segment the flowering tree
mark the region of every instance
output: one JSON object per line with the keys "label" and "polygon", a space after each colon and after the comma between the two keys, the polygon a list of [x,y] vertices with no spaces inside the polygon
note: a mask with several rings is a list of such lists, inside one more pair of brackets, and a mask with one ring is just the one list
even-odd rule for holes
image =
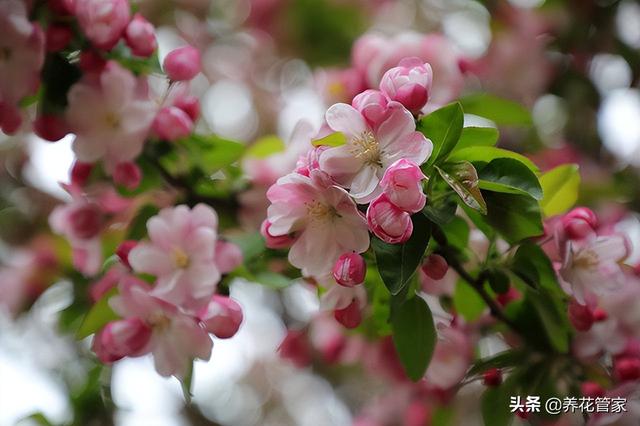
{"label": "flowering tree", "polygon": [[[599,166],[587,162],[575,149],[538,149],[544,143],[533,127],[530,106],[551,84],[553,63],[544,58],[546,46],[535,37],[545,31],[534,14],[511,7],[486,6],[505,27],[482,56],[465,56],[445,34],[404,32],[390,36],[371,31],[354,40],[348,67],[316,67],[313,90],[325,105],[318,119],[296,122],[286,143],[263,128],[247,141],[233,141],[201,119],[202,86],[220,77],[214,69],[228,60],[235,74],[260,72],[261,57],[248,55],[247,69],[207,49],[217,42],[209,33],[182,30],[183,41],[159,58],[152,2],[131,5],[127,0],[0,1],[0,128],[19,142],[32,133],[51,143],[71,137],[74,161],[64,186],[68,199],[39,209],[50,225],[9,243],[16,246],[0,271],[0,306],[14,319],[26,313],[49,287],[60,281],[72,282],[73,301],[58,313],[58,333],[77,338],[77,357],[92,363],[98,376],[120,360],[151,354],[158,375],[178,378],[190,405],[194,360],[210,360],[215,340],[234,338],[248,313],[230,294],[241,279],[276,291],[295,284],[316,295],[320,308],[306,323],[291,322],[277,352],[285,363],[322,374],[332,367],[360,365],[359,375],[378,378],[387,392],[352,404],[352,422],[359,425],[484,424],[636,424],[639,418],[640,342],[638,269],[631,257],[637,243],[625,229],[629,215],[618,206],[618,213],[577,206],[581,180],[577,161],[595,175]],[[316,40],[304,11],[316,7],[323,25],[371,12],[383,16],[388,4],[299,2],[292,6],[307,34],[278,34],[273,26],[287,6],[255,1],[244,26],[284,40]],[[85,395],[74,399],[74,425],[110,419],[111,413],[97,387],[88,386]],[[468,415],[456,405],[468,389],[478,389],[479,408]],[[277,115],[287,95],[286,90],[264,103],[263,108]],[[337,30],[334,41],[344,49],[346,34]],[[247,77],[258,104],[261,88]],[[324,46],[308,58],[311,63],[325,55]],[[545,404],[560,400],[560,410]]]}

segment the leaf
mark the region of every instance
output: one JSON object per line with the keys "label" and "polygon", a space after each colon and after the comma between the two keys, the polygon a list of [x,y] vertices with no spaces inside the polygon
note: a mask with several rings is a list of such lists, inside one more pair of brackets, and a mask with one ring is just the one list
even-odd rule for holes
{"label": "leaf", "polygon": [[509,405],[511,396],[516,396],[516,394],[510,395],[511,390],[507,387],[506,388],[506,383],[500,386],[486,389],[482,396],[481,403],[481,408],[484,425],[489,426],[506,426],[510,425],[513,417],[513,415],[510,411]]}
{"label": "leaf", "polygon": [[76,334],[78,340],[83,339],[92,334],[102,329],[106,324],[119,318],[117,314],[113,311],[109,305],[109,299],[117,293],[117,289],[115,288],[108,292],[99,300],[94,304],[84,318]]}
{"label": "leaf", "polygon": [[514,152],[499,148],[487,146],[475,146],[454,151],[449,157],[448,160],[452,162],[461,161],[468,161],[473,163],[480,162],[488,163],[498,158],[510,158],[518,160],[526,165],[532,172],[537,173],[539,172],[538,167],[528,158],[520,154]]}
{"label": "leaf", "polygon": [[436,333],[431,312],[426,302],[418,296],[414,296],[403,303],[392,312],[391,321],[393,333],[393,341],[400,360],[408,377],[415,382],[423,377],[431,359],[436,342]]}
{"label": "leaf", "polygon": [[542,199],[542,189],[536,176],[524,163],[512,158],[499,158],[493,160],[478,172],[479,178],[479,187],[486,190],[509,193],[529,195],[538,200]]}
{"label": "leaf", "polygon": [[255,281],[269,288],[277,290],[282,289],[288,287],[293,284],[293,280],[281,274],[269,271],[264,271],[259,273],[255,277]]}
{"label": "leaf", "polygon": [[131,222],[129,226],[129,231],[127,235],[127,239],[134,240],[139,240],[146,236],[147,233],[146,224],[149,219],[157,214],[159,210],[155,205],[150,204],[146,204],[140,209],[134,218]]}
{"label": "leaf", "polygon": [[574,164],[565,164],[557,167],[547,172],[540,177],[540,182],[543,192],[543,197],[541,203],[542,210],[546,217],[564,213],[574,205],[578,198],[580,182],[579,167]]}
{"label": "leaf", "polygon": [[537,291],[528,287],[526,290],[526,299],[532,304],[540,319],[550,343],[554,349],[561,353],[567,353],[569,349],[569,327],[567,317],[558,304],[554,302],[553,297],[549,292],[542,288]]}
{"label": "leaf", "polygon": [[278,137],[274,135],[270,135],[261,138],[258,140],[248,148],[245,154],[250,157],[257,158],[266,158],[278,152],[284,151],[286,147],[283,141]]}
{"label": "leaf", "polygon": [[450,222],[440,227],[447,239],[447,243],[461,251],[465,250],[467,247],[470,231],[469,226],[465,220],[458,216],[454,216]]}
{"label": "leaf", "polygon": [[467,283],[460,279],[456,284],[453,297],[453,303],[457,313],[461,314],[467,322],[472,322],[478,319],[486,309],[486,305],[484,301],[476,291]]}
{"label": "leaf", "polygon": [[555,270],[550,260],[539,245],[531,242],[524,242],[517,250],[511,262],[511,270],[523,280],[527,284],[533,288],[543,287],[550,291],[561,295],[562,291],[557,281]]}
{"label": "leaf", "polygon": [[447,183],[460,197],[465,204],[483,214],[487,214],[487,206],[478,186],[478,176],[476,171],[471,163],[465,161],[448,165],[446,171],[436,166],[440,175]]}
{"label": "leaf", "polygon": [[187,373],[184,378],[178,378],[179,382],[180,382],[183,395],[187,404],[191,403],[193,395],[193,376],[194,370],[193,366],[194,360],[189,360],[190,364],[188,367]]}
{"label": "leaf", "polygon": [[203,172],[211,175],[219,170],[229,166],[241,158],[245,150],[245,146],[240,143],[213,136],[192,135],[182,141],[190,153],[191,159]]}
{"label": "leaf", "polygon": [[543,231],[542,219],[538,202],[534,199],[528,196],[523,195],[494,192],[485,192],[484,196],[487,203],[487,212],[486,221],[505,238],[508,242],[513,243],[518,242],[526,238],[541,235]]}
{"label": "leaf", "polygon": [[243,263],[246,264],[266,251],[264,239],[259,232],[254,232],[252,233],[242,233],[227,235],[225,238],[237,245],[241,250],[243,257]]}
{"label": "leaf", "polygon": [[312,141],[312,145],[316,147],[319,146],[326,146],[335,147],[340,146],[346,144],[347,139],[345,135],[341,132],[335,132],[323,138],[314,140]]}
{"label": "leaf", "polygon": [[503,270],[497,269],[490,269],[488,276],[488,281],[491,288],[496,294],[503,294],[509,291],[510,285],[510,281],[508,276]]}
{"label": "leaf", "polygon": [[500,125],[507,125],[528,126],[532,124],[532,120],[530,112],[521,104],[484,93],[468,95],[460,100],[465,113],[477,115],[491,120]]}
{"label": "leaf", "polygon": [[495,355],[476,361],[467,373],[467,377],[471,377],[482,373],[492,368],[497,368],[501,369],[518,365],[526,359],[526,351],[506,350]]}
{"label": "leaf", "polygon": [[495,146],[499,137],[499,132],[496,128],[490,127],[464,127],[462,131],[458,142],[453,151],[476,146]]}
{"label": "leaf", "polygon": [[386,287],[392,295],[396,295],[400,293],[407,284],[415,272],[421,261],[430,238],[430,223],[424,215],[420,214],[414,214],[412,218],[414,228],[411,236],[408,241],[403,244],[388,244],[375,237],[372,240],[372,245],[375,255],[379,273]]}
{"label": "leaf", "polygon": [[462,129],[464,117],[460,104],[456,102],[448,105],[437,110],[420,119],[417,125],[417,130],[421,132],[433,142],[433,150],[430,157],[426,163],[426,167],[440,163],[446,159],[449,154],[454,148],[460,137]]}

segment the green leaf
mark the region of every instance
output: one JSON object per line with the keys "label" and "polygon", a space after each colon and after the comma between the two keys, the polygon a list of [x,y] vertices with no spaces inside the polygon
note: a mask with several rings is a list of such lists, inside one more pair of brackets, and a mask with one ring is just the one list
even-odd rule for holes
{"label": "green leaf", "polygon": [[486,358],[476,361],[467,373],[467,377],[471,377],[482,373],[492,368],[496,368],[501,369],[516,366],[523,362],[526,358],[526,352],[522,351],[508,350]]}
{"label": "green leaf", "polygon": [[511,395],[509,387],[508,388],[505,382],[503,385],[496,387],[486,389],[482,396],[481,403],[481,408],[484,425],[489,426],[506,426],[510,425],[513,417],[513,415],[510,411],[509,405],[511,396],[516,396],[516,394]]}
{"label": "green leaf", "polygon": [[424,375],[432,356],[436,341],[436,333],[431,312],[426,302],[418,296],[414,296],[403,303],[392,312],[391,321],[393,333],[393,341],[400,360],[408,377],[414,381],[420,380]]}
{"label": "green leaf", "polygon": [[316,147],[319,146],[326,146],[335,147],[340,146],[346,144],[347,139],[345,135],[341,132],[335,132],[323,138],[314,140],[312,141],[312,145]]}
{"label": "green leaf", "polygon": [[454,216],[452,220],[448,223],[440,226],[446,237],[447,243],[461,251],[465,250],[467,247],[470,231],[469,226],[465,220],[458,216]]}
{"label": "green leaf", "polygon": [[559,295],[563,294],[557,281],[555,270],[550,260],[539,245],[531,242],[524,242],[517,250],[511,262],[511,270],[532,288],[542,287]]}
{"label": "green leaf", "polygon": [[430,237],[430,223],[424,215],[420,214],[416,214],[412,216],[413,226],[413,232],[408,241],[403,244],[388,244],[375,237],[372,240],[372,245],[375,255],[379,273],[386,287],[392,295],[397,295],[403,290],[415,272],[422,259]]}
{"label": "green leaf", "polygon": [[190,404],[193,396],[193,376],[194,371],[193,366],[193,360],[189,360],[190,365],[188,367],[187,373],[184,378],[178,378],[179,382],[180,382],[183,395],[187,404]]}
{"label": "green leaf", "polygon": [[533,306],[539,317],[550,343],[555,350],[561,353],[567,353],[569,349],[569,325],[566,315],[559,305],[553,300],[553,296],[549,292],[542,288],[537,291],[527,287],[525,297]]}
{"label": "green leaf", "polygon": [[486,309],[486,304],[480,295],[467,283],[460,279],[456,284],[453,297],[453,301],[456,311],[464,317],[467,322],[472,322],[478,319]]}
{"label": "green leaf", "polygon": [[505,293],[509,290],[510,286],[510,281],[508,275],[500,269],[490,269],[488,275],[488,281],[491,288],[496,294],[501,294]]}
{"label": "green leaf", "polygon": [[263,236],[258,232],[251,233],[242,233],[227,235],[226,238],[238,246],[242,252],[243,256],[243,263],[246,264],[263,253],[264,253],[266,249]]}
{"label": "green leaf", "polygon": [[448,160],[452,162],[461,161],[468,161],[474,163],[479,162],[488,163],[499,158],[510,158],[518,160],[526,165],[532,172],[537,173],[539,172],[538,167],[530,160],[526,157],[520,154],[514,152],[499,148],[487,146],[475,146],[454,151],[449,157]]}
{"label": "green leaf", "polygon": [[78,340],[83,339],[101,329],[108,323],[119,318],[117,314],[113,311],[109,305],[109,299],[117,293],[117,289],[114,288],[108,292],[98,301],[93,305],[83,320],[76,334]]}
{"label": "green leaf", "polygon": [[538,200],[542,199],[542,189],[536,176],[524,163],[512,158],[499,158],[493,160],[478,172],[479,178],[479,187],[486,190],[509,193],[529,195]]}
{"label": "green leaf", "polygon": [[487,206],[478,186],[478,176],[476,171],[471,163],[465,161],[446,165],[446,171],[436,166],[436,168],[440,175],[447,183],[460,197],[465,204],[483,214],[487,214]]}
{"label": "green leaf", "polygon": [[467,96],[460,100],[465,113],[477,115],[491,120],[500,125],[507,125],[528,126],[532,124],[530,112],[521,104],[484,93],[480,93]]}
{"label": "green leaf", "polygon": [[192,135],[182,141],[190,153],[191,160],[205,173],[211,175],[219,170],[229,166],[240,159],[244,153],[245,147],[243,144],[214,136]]}
{"label": "green leaf", "polygon": [[578,198],[580,182],[579,167],[574,164],[565,164],[557,167],[543,174],[540,178],[543,194],[541,205],[543,212],[547,217],[564,213],[574,205]]}
{"label": "green leaf", "polygon": [[543,232],[543,227],[539,204],[536,200],[528,196],[523,195],[494,192],[485,192],[484,196],[487,203],[487,213],[486,220],[496,230],[510,243],[514,243],[530,237],[541,235]]}
{"label": "green leaf", "polygon": [[147,233],[146,224],[149,219],[157,214],[159,210],[155,205],[150,204],[146,204],[139,210],[134,218],[131,222],[129,226],[129,231],[127,235],[127,239],[134,240],[139,240],[146,236]]}
{"label": "green leaf", "polygon": [[463,127],[459,140],[453,151],[476,146],[495,146],[499,137],[499,132],[496,128],[490,127]]}
{"label": "green leaf", "polygon": [[278,137],[274,135],[270,135],[261,138],[258,140],[247,149],[246,154],[247,156],[257,158],[266,158],[278,152],[284,151],[286,147],[283,141]]}
{"label": "green leaf", "polygon": [[460,137],[463,125],[464,115],[460,104],[456,102],[441,108],[431,113],[419,120],[417,124],[417,130],[421,132],[433,142],[433,150],[430,157],[426,163],[426,167],[440,163],[446,159],[449,154],[454,148]]}
{"label": "green leaf", "polygon": [[283,275],[274,272],[268,271],[264,271],[259,273],[255,275],[255,281],[269,288],[277,290],[282,289],[288,287],[293,284],[293,280]]}

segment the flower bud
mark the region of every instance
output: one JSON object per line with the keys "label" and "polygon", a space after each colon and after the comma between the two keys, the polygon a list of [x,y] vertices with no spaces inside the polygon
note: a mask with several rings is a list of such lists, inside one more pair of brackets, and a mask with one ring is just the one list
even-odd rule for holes
{"label": "flower bud", "polygon": [[483,373],[483,382],[486,386],[490,387],[494,387],[499,386],[502,382],[502,375],[501,371],[497,368],[491,368]]}
{"label": "flower bud", "polygon": [[184,46],[170,52],[164,59],[163,67],[169,78],[173,81],[183,81],[193,79],[201,70],[201,60],[199,51],[195,48],[191,46]]}
{"label": "flower bud", "polygon": [[67,219],[69,223],[71,234],[80,239],[90,239],[98,235],[102,228],[103,222],[103,215],[99,208],[94,204],[82,204],[74,207],[69,213]]}
{"label": "flower bud", "polygon": [[422,266],[422,271],[430,278],[434,280],[441,280],[446,274],[448,270],[448,264],[446,260],[441,255],[435,254],[431,254],[425,261]]}
{"label": "flower bud", "polygon": [[359,111],[366,120],[373,126],[380,123],[386,116],[388,100],[384,94],[378,90],[368,89],[354,97],[352,102],[352,106]]}
{"label": "flower bud", "polygon": [[338,309],[334,311],[334,315],[335,319],[347,329],[352,329],[357,327],[362,321],[362,314],[357,300],[353,298],[353,300],[347,307],[342,309]]}
{"label": "flower bud", "polygon": [[100,72],[106,65],[107,61],[101,57],[98,53],[92,50],[85,50],[80,53],[79,64],[80,69],[85,72]]}
{"label": "flower bud", "polygon": [[108,50],[112,49],[118,42],[130,20],[130,6],[128,0],[83,0],[76,3],[75,11],[80,27],[90,41],[99,49]]}
{"label": "flower bud", "polygon": [[131,268],[128,258],[130,251],[139,243],[134,240],[125,240],[117,247],[116,254],[122,263],[129,268]]}
{"label": "flower bud", "polygon": [[19,109],[16,107],[0,100],[0,130],[8,135],[12,135],[16,133],[20,128],[22,124],[22,117]]}
{"label": "flower bud", "polygon": [[507,305],[513,301],[515,301],[521,298],[520,292],[514,287],[510,287],[505,293],[499,294],[496,297],[496,301],[503,307]]}
{"label": "flower bud", "polygon": [[626,357],[617,359],[614,365],[614,375],[621,381],[631,381],[640,379],[640,359],[633,357]]}
{"label": "flower bud", "polygon": [[218,295],[214,295],[210,302],[198,316],[204,325],[206,330],[219,338],[225,339],[234,336],[237,332],[242,322],[243,318],[242,310],[239,304],[229,297]]}
{"label": "flower bud", "polygon": [[133,190],[138,187],[141,181],[142,177],[142,173],[139,167],[135,163],[131,162],[124,162],[118,164],[115,168],[113,175],[114,182],[125,187],[125,188],[129,190]]}
{"label": "flower bud", "polygon": [[195,96],[189,95],[187,96],[181,97],[175,101],[174,106],[184,111],[191,119],[194,123],[199,117],[200,113],[200,100]]}
{"label": "flower bud", "polygon": [[105,363],[111,363],[120,359],[126,356],[134,355],[146,346],[150,339],[152,332],[151,328],[138,318],[129,318],[108,323],[102,330],[95,335],[93,342],[93,350],[101,361]]}
{"label": "flower bud", "polygon": [[421,181],[426,178],[417,164],[409,160],[401,159],[395,162],[386,170],[380,183],[383,190],[391,202],[401,209],[410,213],[415,213],[423,209],[426,202],[426,197],[422,190]]}
{"label": "flower bud", "polygon": [[593,211],[587,208],[579,207],[572,210],[563,217],[561,221],[563,227],[566,234],[569,239],[581,239],[592,234],[595,230],[598,224],[597,217]]}
{"label": "flower bud", "polygon": [[432,82],[432,70],[430,65],[422,62],[418,57],[411,57],[401,60],[398,66],[387,71],[383,76],[380,85],[380,90],[391,100],[399,102],[414,114],[418,113],[424,106],[428,100]]}
{"label": "flower bud", "polygon": [[366,216],[369,228],[377,237],[386,242],[392,244],[398,244],[406,242],[411,236],[413,229],[413,225],[410,215],[390,202],[386,194],[382,194],[373,201],[368,207]]}
{"label": "flower bud", "polygon": [[592,326],[594,321],[593,314],[592,310],[588,306],[582,305],[573,299],[569,302],[568,309],[568,316],[571,323],[576,330],[584,332],[589,330]]}
{"label": "flower bud", "polygon": [[67,125],[63,118],[56,115],[44,114],[40,114],[35,120],[33,125],[35,134],[46,141],[54,142],[58,141],[65,137],[69,133]]}
{"label": "flower bud", "polygon": [[297,367],[301,368],[311,364],[312,358],[311,348],[307,336],[302,331],[296,330],[288,330],[287,334],[278,348],[279,355],[283,358],[292,361]]}
{"label": "flower bud", "polygon": [[93,164],[89,163],[84,163],[79,161],[75,161],[71,169],[70,174],[70,180],[72,185],[76,185],[81,187],[85,184],[91,173],[93,168]]}
{"label": "flower bud", "polygon": [[593,398],[600,398],[605,396],[605,390],[598,383],[587,381],[581,384],[581,394],[586,397]]}
{"label": "flower bud", "polygon": [[346,287],[352,287],[356,285],[361,284],[364,280],[366,272],[366,264],[364,259],[360,254],[354,253],[345,253],[339,257],[333,269],[333,276],[337,283]]}
{"label": "flower bud", "polygon": [[155,133],[162,139],[169,141],[174,141],[187,136],[191,133],[193,126],[193,122],[187,113],[177,107],[171,106],[161,109],[156,116],[152,126]]}
{"label": "flower bud", "polygon": [[48,52],[57,52],[63,50],[69,43],[73,37],[73,33],[70,27],[63,25],[58,25],[54,24],[49,26],[46,31],[45,35],[46,41],[46,48]]}
{"label": "flower bud", "polygon": [[265,239],[265,243],[266,247],[273,249],[281,249],[290,247],[295,241],[296,239],[287,234],[280,236],[274,236],[269,233],[269,228],[271,227],[271,223],[267,220],[263,220],[261,227],[261,234]]}
{"label": "flower bud", "polygon": [[593,312],[593,318],[594,322],[600,322],[605,321],[607,320],[609,316],[607,312],[604,309],[600,308],[596,308]]}
{"label": "flower bud", "polygon": [[143,57],[150,57],[157,48],[157,43],[153,25],[140,14],[136,14],[126,27],[125,34],[125,39],[127,44],[130,48],[132,53],[136,56]]}

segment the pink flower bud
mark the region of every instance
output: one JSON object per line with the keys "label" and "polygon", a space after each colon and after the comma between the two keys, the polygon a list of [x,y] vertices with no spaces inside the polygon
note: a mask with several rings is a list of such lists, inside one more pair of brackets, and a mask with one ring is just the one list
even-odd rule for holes
{"label": "pink flower bud", "polygon": [[632,357],[625,357],[617,359],[614,365],[614,375],[621,381],[631,381],[635,380],[640,379],[640,359]]}
{"label": "pink flower bud", "polygon": [[191,119],[194,122],[199,118],[200,114],[200,100],[195,96],[189,95],[187,96],[181,97],[175,101],[174,106],[184,111]]}
{"label": "pink flower bud", "polygon": [[163,67],[169,78],[173,81],[183,81],[193,79],[201,70],[201,60],[199,51],[195,48],[191,46],[184,46],[170,52],[164,59]]}
{"label": "pink flower bud", "polygon": [[595,398],[600,398],[605,396],[605,390],[598,383],[587,381],[581,384],[581,394],[586,397]]}
{"label": "pink flower bud", "polygon": [[604,309],[600,308],[596,308],[593,312],[593,318],[594,322],[600,322],[605,321],[607,320],[609,316],[607,312]]}
{"label": "pink flower bud", "polygon": [[232,271],[242,264],[243,258],[242,252],[236,244],[222,240],[217,240],[215,248],[215,263],[220,273],[225,274]]}
{"label": "pink flower bud", "polygon": [[568,239],[581,239],[592,234],[595,230],[598,224],[597,217],[593,211],[588,208],[580,207],[572,210],[563,217],[561,222]]}
{"label": "pink flower bud", "polygon": [[125,34],[125,39],[127,44],[130,48],[132,53],[136,56],[143,57],[150,57],[157,48],[157,43],[153,25],[140,14],[136,14],[126,27]]}
{"label": "pink flower bud", "polygon": [[593,324],[594,320],[592,310],[588,306],[579,304],[575,299],[571,299],[569,303],[568,308],[568,317],[571,323],[576,330],[584,332],[590,330]]}
{"label": "pink flower bud", "polygon": [[93,350],[101,361],[105,363],[111,363],[120,359],[126,356],[135,355],[146,346],[151,337],[152,331],[141,319],[135,317],[129,319],[114,321],[109,323],[99,332],[95,336],[93,342]]}
{"label": "pink flower bud", "polygon": [[366,272],[366,264],[364,259],[360,254],[354,253],[345,253],[339,257],[333,269],[333,276],[337,283],[346,287],[352,287],[356,285],[361,284],[364,280]]}
{"label": "pink flower bud", "polygon": [[265,243],[266,247],[273,249],[281,249],[290,247],[295,241],[295,238],[291,237],[290,235],[274,236],[269,233],[269,229],[271,224],[268,220],[264,220],[261,226],[261,234],[265,239]]}
{"label": "pink flower bud", "polygon": [[98,53],[92,50],[85,50],[80,53],[80,57],[79,64],[81,70],[85,72],[101,72],[106,65],[107,61],[101,57]]}
{"label": "pink flower bud", "polygon": [[288,330],[287,334],[280,345],[278,351],[281,357],[291,361],[299,368],[305,367],[311,364],[312,358],[311,347],[306,334],[299,330]]}
{"label": "pink flower bud", "polygon": [[47,7],[55,14],[63,16],[66,16],[72,13],[75,9],[74,0],[49,0],[47,3]]}
{"label": "pink flower bud", "polygon": [[432,82],[432,71],[430,65],[422,62],[419,58],[415,57],[402,59],[398,66],[387,71],[382,78],[380,85],[380,90],[391,100],[399,102],[403,105],[410,111],[415,114],[419,112],[428,100]]}
{"label": "pink flower bud", "polygon": [[431,414],[429,409],[423,401],[419,400],[415,400],[408,406],[404,415],[404,424],[407,426],[422,426],[426,425],[430,423]]}
{"label": "pink flower bud", "polygon": [[139,167],[135,163],[131,162],[118,163],[113,172],[113,176],[114,182],[125,187],[130,190],[133,190],[138,187],[141,181],[142,177],[142,173]]}
{"label": "pink flower bud", "polygon": [[109,50],[113,48],[119,40],[130,20],[130,6],[128,0],[83,0],[77,2],[75,9],[76,16],[81,28],[93,45],[100,49]]}
{"label": "pink flower bud", "polygon": [[448,264],[446,260],[441,255],[435,254],[431,254],[425,261],[422,266],[422,271],[430,278],[434,280],[441,280],[446,274],[448,270]]}
{"label": "pink flower bud", "polygon": [[352,102],[352,106],[359,111],[372,127],[380,123],[386,116],[388,100],[384,94],[378,90],[368,89],[354,97]]}
{"label": "pink flower bud", "polygon": [[0,128],[4,133],[8,135],[12,135],[16,133],[19,129],[22,124],[22,117],[19,109],[14,106],[4,102],[0,101]]}
{"label": "pink flower bud", "polygon": [[386,242],[392,244],[398,244],[406,242],[410,237],[413,230],[413,226],[410,215],[390,202],[385,193],[378,197],[369,205],[366,215],[369,228],[377,237]]}
{"label": "pink flower bud", "polygon": [[362,314],[357,300],[353,298],[353,300],[347,307],[342,309],[338,309],[334,311],[334,316],[336,320],[346,328],[351,329],[356,328],[362,321]]}
{"label": "pink flower bud", "polygon": [[219,338],[225,339],[234,336],[237,332],[242,322],[243,318],[242,310],[239,304],[229,297],[218,295],[214,295],[208,305],[198,315],[204,325],[206,330]]}
{"label": "pink flower bud", "polygon": [[502,382],[502,375],[501,371],[497,368],[491,368],[483,373],[483,382],[486,386],[490,387],[494,387],[499,386]]}
{"label": "pink flower bud", "polygon": [[48,52],[57,52],[63,50],[69,43],[73,37],[73,33],[70,27],[63,25],[54,25],[49,26],[46,31],[45,35],[46,41],[46,48]]}
{"label": "pink flower bud", "polygon": [[85,184],[91,173],[93,168],[93,164],[76,161],[73,165],[70,172],[70,178],[71,184],[81,187]]}
{"label": "pink flower bud", "polygon": [[169,141],[174,141],[187,136],[191,133],[193,126],[193,122],[187,113],[177,107],[171,106],[161,109],[156,116],[152,126],[155,133],[162,139]]}
{"label": "pink flower bud", "polygon": [[116,250],[116,254],[122,263],[129,268],[131,268],[128,258],[131,251],[138,243],[137,241],[133,240],[126,240],[121,243]]}
{"label": "pink flower bud", "polygon": [[80,239],[91,239],[100,233],[103,223],[103,215],[99,208],[94,204],[80,204],[72,209],[68,214],[67,219],[69,223],[71,234]]}
{"label": "pink flower bud", "polygon": [[386,170],[380,183],[383,190],[391,202],[401,209],[408,212],[415,213],[423,209],[426,202],[426,197],[422,190],[421,181],[426,178],[417,164],[409,160],[401,159],[395,162]]}
{"label": "pink flower bud", "polygon": [[501,306],[505,306],[512,302],[521,299],[521,293],[514,287],[510,287],[506,293],[499,294],[496,296],[496,300]]}
{"label": "pink flower bud", "polygon": [[48,141],[53,142],[59,141],[69,133],[67,124],[63,118],[56,115],[42,114],[37,117],[33,124],[35,133],[41,138]]}

